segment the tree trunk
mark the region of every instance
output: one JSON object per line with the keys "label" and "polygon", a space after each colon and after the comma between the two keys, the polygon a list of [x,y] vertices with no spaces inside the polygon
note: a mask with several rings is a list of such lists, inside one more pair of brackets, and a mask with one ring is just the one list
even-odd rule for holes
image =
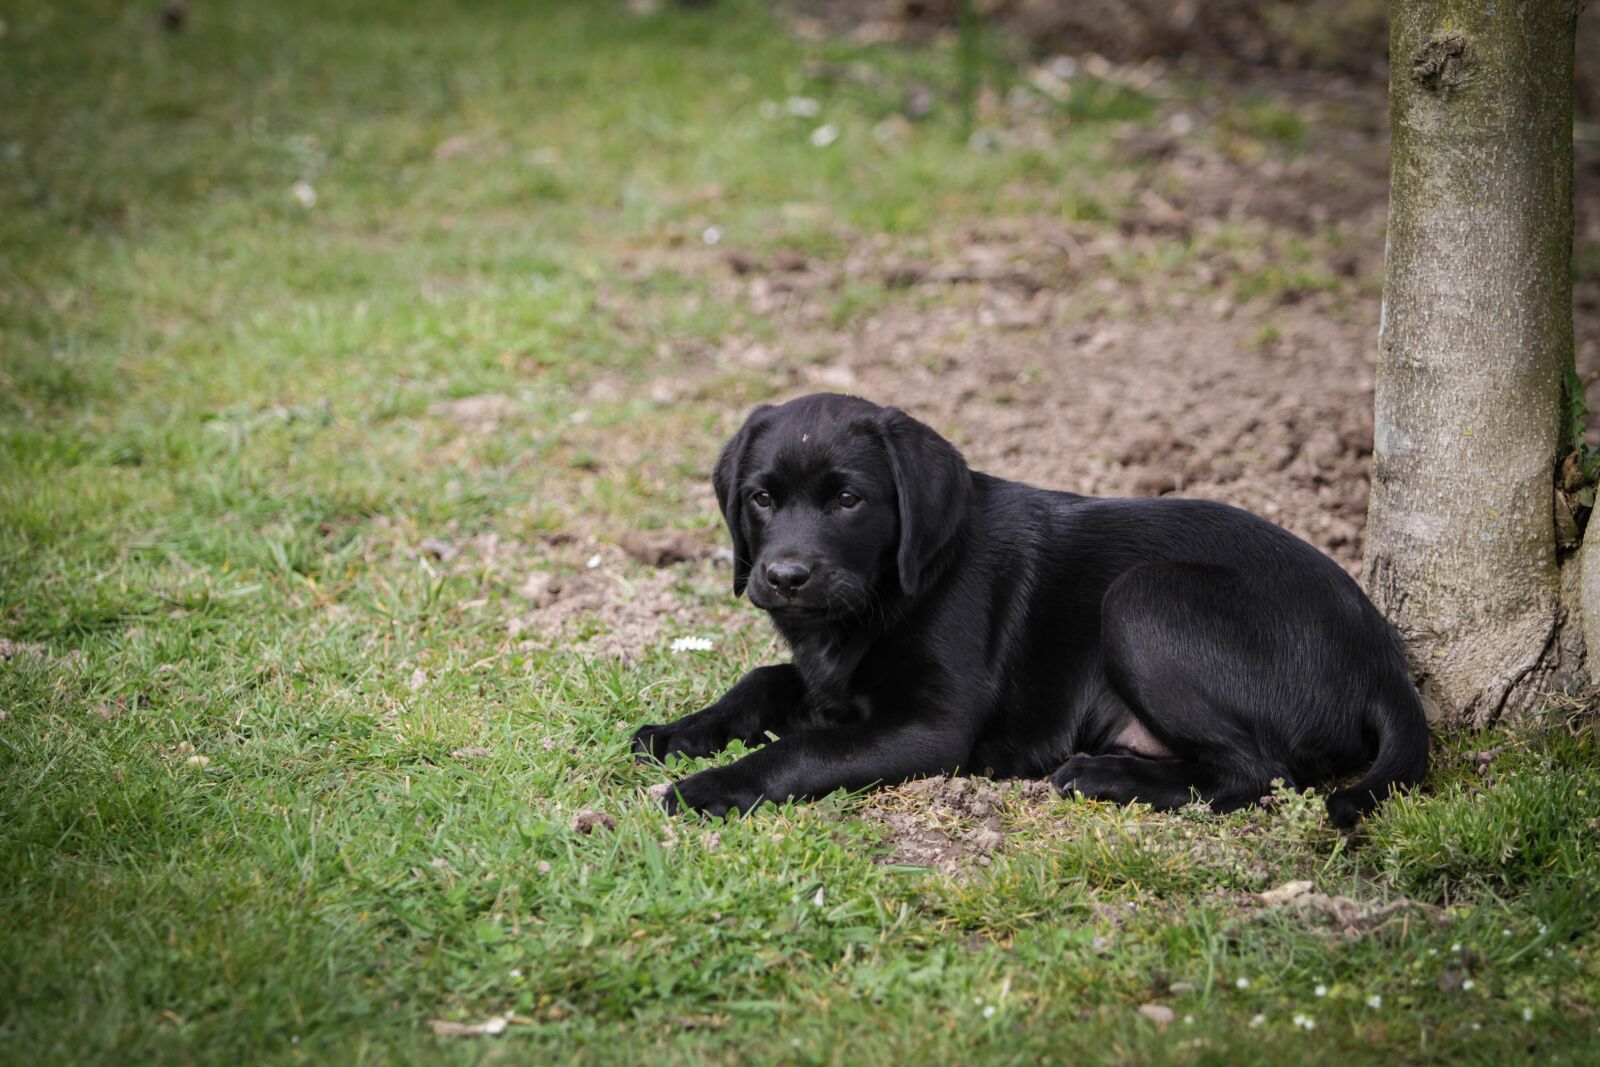
{"label": "tree trunk", "polygon": [[1391,186],[1365,581],[1372,598],[1403,633],[1432,718],[1480,726],[1530,706],[1581,653],[1567,634],[1553,516],[1562,373],[1573,359],[1571,264],[1572,226],[1572,97],[1577,0],[1394,0],[1391,6]]}

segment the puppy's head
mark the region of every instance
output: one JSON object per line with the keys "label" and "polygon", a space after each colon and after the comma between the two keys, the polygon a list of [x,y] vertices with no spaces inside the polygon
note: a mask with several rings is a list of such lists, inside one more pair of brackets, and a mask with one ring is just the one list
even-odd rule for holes
{"label": "puppy's head", "polygon": [[734,593],[747,592],[758,607],[790,617],[835,617],[865,613],[876,598],[893,592],[915,597],[935,575],[937,561],[958,533],[967,511],[971,474],[957,449],[930,428],[895,409],[836,394],[816,394],[780,406],[759,406],[721,453],[712,479],[734,543]]}

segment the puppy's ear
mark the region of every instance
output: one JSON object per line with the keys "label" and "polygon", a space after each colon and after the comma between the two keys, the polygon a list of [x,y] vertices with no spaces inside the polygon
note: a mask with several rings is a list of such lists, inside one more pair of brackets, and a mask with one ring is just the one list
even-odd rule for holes
{"label": "puppy's ear", "polygon": [[883,422],[882,430],[898,499],[899,531],[897,561],[902,589],[908,595],[917,595],[931,576],[932,565],[958,532],[967,516],[972,476],[963,456],[952,444],[929,427],[897,409],[890,408]]}
{"label": "puppy's ear", "polygon": [[762,405],[754,409],[741,428],[721,451],[713,472],[713,486],[733,543],[733,592],[736,597],[745,592],[752,565],[752,550],[743,519],[743,511],[738,494],[741,472],[750,446],[766,422],[766,416],[773,408],[769,405]]}

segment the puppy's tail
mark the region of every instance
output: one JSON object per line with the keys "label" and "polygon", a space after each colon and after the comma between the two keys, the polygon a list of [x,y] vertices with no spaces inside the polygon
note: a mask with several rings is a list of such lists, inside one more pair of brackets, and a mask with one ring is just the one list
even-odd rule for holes
{"label": "puppy's tail", "polygon": [[1326,803],[1331,823],[1340,828],[1352,828],[1358,820],[1397,790],[1415,786],[1425,778],[1429,761],[1429,731],[1425,713],[1415,688],[1411,685],[1403,654],[1396,639],[1393,646],[1397,662],[1387,691],[1373,701],[1367,708],[1368,724],[1378,732],[1379,744],[1375,760],[1363,778],[1353,785],[1330,795]]}

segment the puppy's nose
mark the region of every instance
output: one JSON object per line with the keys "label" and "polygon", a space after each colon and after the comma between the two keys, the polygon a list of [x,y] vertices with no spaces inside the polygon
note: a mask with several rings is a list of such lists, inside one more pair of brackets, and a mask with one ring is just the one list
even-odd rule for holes
{"label": "puppy's nose", "polygon": [[810,568],[802,563],[790,560],[781,560],[768,565],[765,572],[768,582],[782,594],[789,595],[804,585],[810,576]]}

